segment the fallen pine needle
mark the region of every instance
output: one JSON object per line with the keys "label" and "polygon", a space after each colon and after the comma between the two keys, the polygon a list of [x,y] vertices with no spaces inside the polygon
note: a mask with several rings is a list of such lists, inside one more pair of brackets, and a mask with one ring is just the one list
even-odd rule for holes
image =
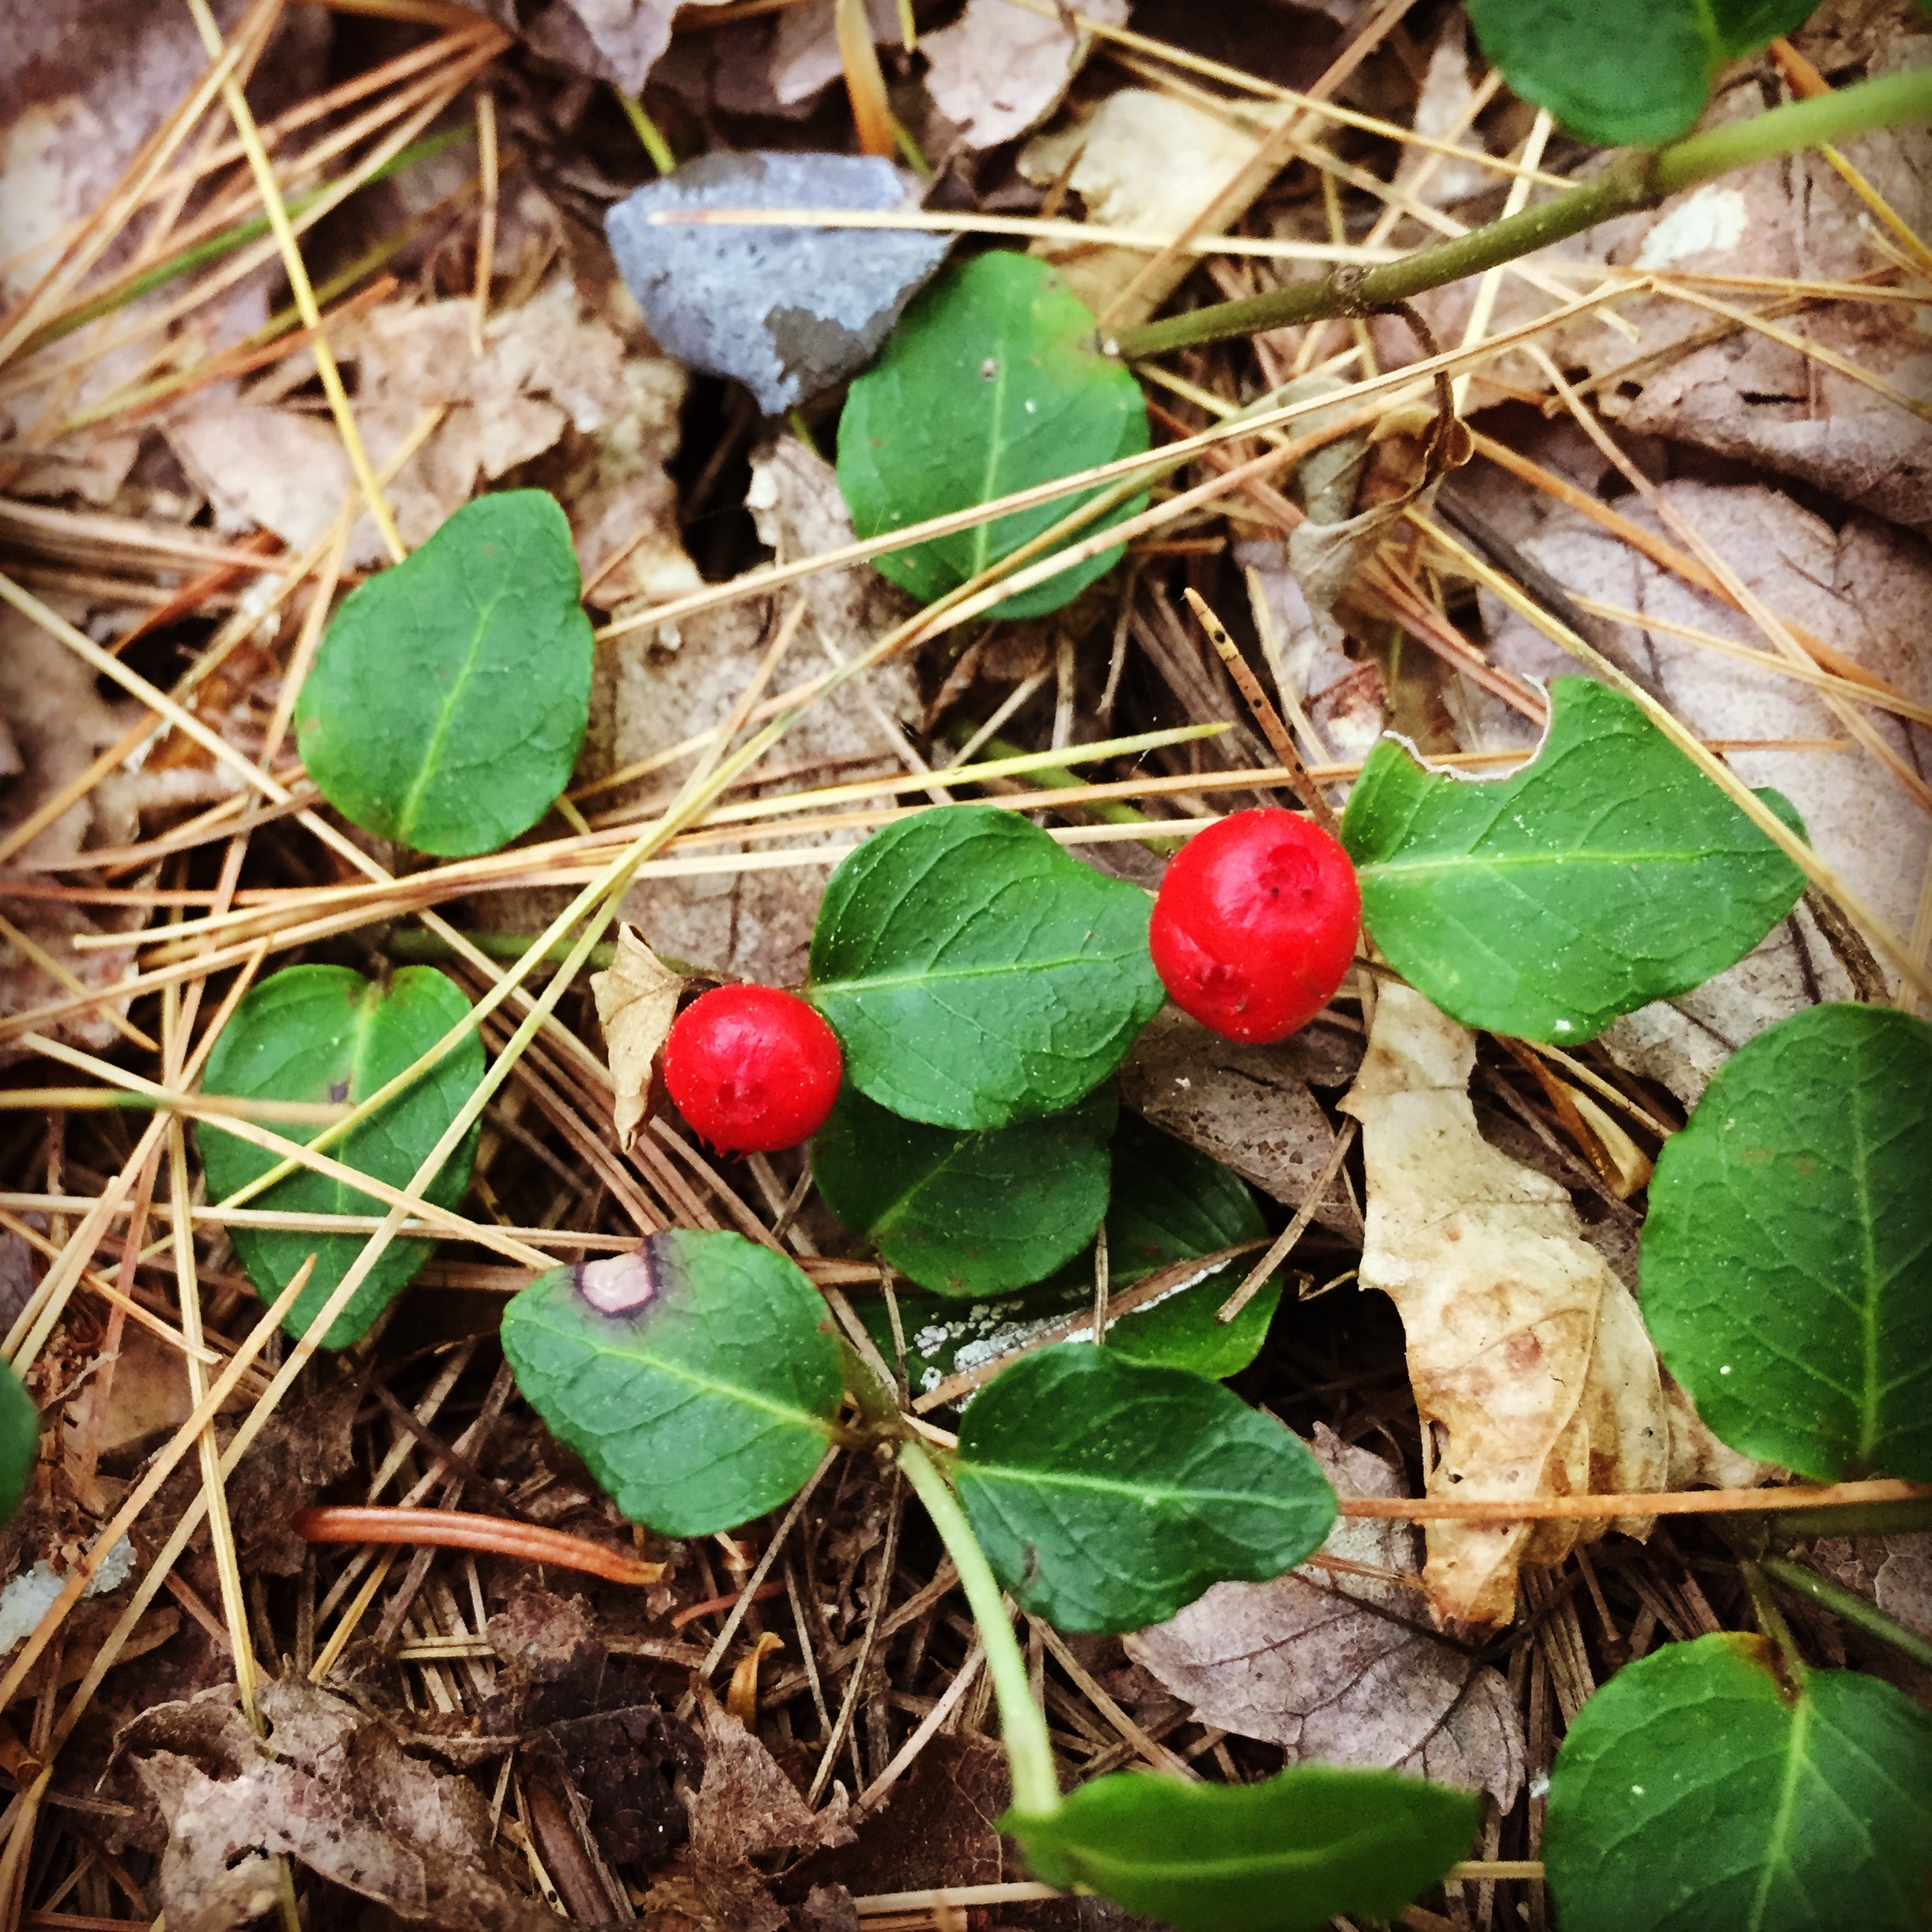
{"label": "fallen pine needle", "polygon": [[290,1524],[295,1534],[310,1542],[363,1544],[420,1544],[481,1551],[570,1568],[618,1582],[644,1586],[660,1582],[666,1566],[626,1556],[588,1540],[544,1527],[471,1513],[385,1506],[323,1506],[297,1510]]}
{"label": "fallen pine needle", "polygon": [[1889,1503],[1932,1501],[1932,1485],[1881,1478],[1822,1486],[1555,1496],[1531,1499],[1518,1504],[1493,1498],[1427,1498],[1340,1497],[1338,1513],[1348,1518],[1386,1518],[1407,1521],[1512,1522],[1555,1518],[1712,1514],[1744,1511],[1784,1511]]}

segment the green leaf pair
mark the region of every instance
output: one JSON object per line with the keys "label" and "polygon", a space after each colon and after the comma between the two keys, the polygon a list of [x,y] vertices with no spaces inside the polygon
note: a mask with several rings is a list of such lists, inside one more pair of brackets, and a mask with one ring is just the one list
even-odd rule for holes
{"label": "green leaf pair", "polygon": [[[1117,1295],[1159,1270],[1266,1236],[1266,1225],[1245,1182],[1219,1163],[1128,1113],[1118,1121],[1111,1147],[1111,1196],[1105,1216],[1111,1290]],[[898,1296],[909,1382],[917,1394],[977,1363],[1021,1347],[1043,1326],[1092,1307],[1095,1291],[1091,1256],[1076,1259],[1025,1292],[962,1304],[961,1298],[901,1291]],[[1120,1315],[1108,1329],[1107,1348],[1129,1359],[1189,1370],[1219,1380],[1239,1372],[1259,1352],[1283,1291],[1280,1275],[1270,1276],[1232,1322],[1222,1325],[1216,1314],[1251,1259],[1244,1256]],[[867,1300],[861,1309],[869,1329],[888,1360],[897,1346],[883,1301]],[[1002,1217],[1000,1201],[996,1197],[980,1202],[962,1198],[958,1208],[996,1226]],[[815,1169],[826,1186],[823,1136],[815,1146]]]}
{"label": "green leaf pair", "polygon": [[1469,15],[1484,52],[1521,97],[1549,109],[1571,133],[1602,145],[1656,146],[1688,130],[1703,112],[1719,67],[1800,25],[1814,9],[1817,0],[1621,0],[1615,7],[1590,4],[1590,0],[1469,0]]}

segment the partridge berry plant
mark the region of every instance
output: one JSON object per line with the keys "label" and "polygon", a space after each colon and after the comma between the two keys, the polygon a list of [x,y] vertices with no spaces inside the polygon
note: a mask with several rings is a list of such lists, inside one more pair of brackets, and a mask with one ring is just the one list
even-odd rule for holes
{"label": "partridge berry plant", "polygon": [[[1337,1500],[1307,1448],[1223,1385],[1253,1356],[1280,1295],[1276,1282],[1222,1325],[1229,1273],[1265,1226],[1238,1178],[1117,1110],[1110,1077],[1165,996],[1238,1040],[1278,1039],[1336,993],[1363,932],[1386,965],[1465,1026],[1568,1045],[1741,959],[1794,905],[1809,857],[1788,805],[1717,783],[1627,690],[1557,679],[1542,747],[1506,781],[1452,779],[1384,742],[1355,783],[1337,841],[1294,814],[1243,812],[1201,834],[1172,864],[1158,901],[1081,864],[1016,813],[972,804],[920,812],[882,830],[840,864],[823,895],[803,995],[739,986],[707,993],[677,1019],[665,1053],[671,1097],[715,1147],[766,1151],[808,1139],[825,1200],[939,1312],[1012,1309],[1072,1328],[1099,1273],[1166,1287],[1051,1345],[1015,1348],[959,1412],[956,1448],[935,1449],[879,1364],[883,1340],[776,1249],[728,1233],[671,1230],[622,1255],[545,1273],[508,1305],[502,1345],[525,1397],[636,1522],[675,1537],[725,1530],[784,1504],[834,1446],[866,1445],[894,1461],[943,1538],[979,1629],[1012,1771],[1011,1831],[1034,1871],[1193,1932],[1276,1932],[1398,1913],[1469,1851],[1477,1812],[1469,1794],[1392,1773],[1307,1767],[1238,1786],[1113,1773],[1064,1794],[1011,1621],[1012,1604],[1073,1631],[1127,1631],[1170,1616],[1218,1582],[1279,1576],[1321,1547]],[[860,530],[883,532],[1126,458],[1117,485],[1053,499],[898,550],[890,574],[921,597],[997,596],[1001,563],[1029,566],[1002,615],[1057,609],[1111,561],[1108,531],[1178,459],[1148,456],[1143,407],[1120,357],[1402,301],[1754,160],[1926,114],[1932,76],[1913,69],[1688,136],[1717,67],[1803,18],[1804,0],[1644,0],[1626,9],[1471,0],[1476,31],[1512,84],[1587,138],[1670,143],[1618,158],[1571,191],[1399,263],[1154,322],[1109,345],[1044,264],[1000,254],[953,271],[925,291],[846,405],[838,467]],[[1663,1359],[1725,1442],[1816,1479],[1932,1472],[1932,1026],[1905,1012],[1847,1004],[1786,1019],[1735,1053],[1658,1163],[1641,1252],[1642,1305]],[[1720,1926],[1920,1926],[1932,1867],[1932,1718],[1877,1679],[1807,1666],[1772,1609],[1764,1632],[1678,1643],[1620,1671],[1571,1726],[1548,1792],[1547,1873],[1565,1932],[1686,1932]],[[592,646],[563,517],[539,492],[479,502],[344,605],[295,712],[304,761],[327,800],[365,830],[433,853],[490,851],[536,822],[573,769],[588,714]],[[486,1076],[473,1014],[452,981],[421,969],[376,985],[342,968],[294,967],[250,992],[208,1064],[211,1093],[350,1105],[327,1127],[198,1131],[212,1193],[282,1211],[371,1212],[410,1185],[432,1204],[461,1197]],[[329,1344],[355,1340],[422,1263],[427,1242],[395,1242],[338,1317]],[[0,1502],[31,1466],[36,1420],[18,1383],[0,1378]],[[313,1242],[236,1232],[236,1250],[263,1294],[279,1293]],[[929,1392],[957,1365],[957,1335],[910,1351],[914,1387]],[[327,1252],[293,1325],[346,1278],[351,1257]],[[599,890],[578,959],[629,883],[620,870]]]}

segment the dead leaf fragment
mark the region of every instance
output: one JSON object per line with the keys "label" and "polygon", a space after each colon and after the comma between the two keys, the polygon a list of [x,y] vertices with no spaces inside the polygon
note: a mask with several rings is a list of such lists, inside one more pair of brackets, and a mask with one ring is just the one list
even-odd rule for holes
{"label": "dead leaf fragment", "polygon": [[[1318,1025],[1270,1045],[1246,1045],[1226,1039],[1171,1008],[1162,1011],[1142,1033],[1120,1073],[1121,1099],[1143,1117],[1227,1166],[1280,1203],[1299,1208],[1333,1151],[1335,1131],[1306,1083],[1311,1078],[1333,1087],[1348,1079],[1360,1056],[1360,1036]],[[1352,1235],[1360,1232],[1360,1217],[1352,1199],[1333,1189],[1314,1216],[1324,1225]]]}
{"label": "dead leaf fragment", "polygon": [[275,1898],[274,1856],[291,1855],[321,1877],[376,1903],[406,1923],[460,1932],[544,1932],[557,1923],[544,1908],[512,1890],[496,1876],[490,1805],[475,1786],[406,1754],[390,1732],[335,1696],[297,1679],[263,1685],[259,1700],[270,1730],[267,1742],[257,1738],[234,1707],[233,1687],[188,1703],[155,1707],[122,1731],[116,1745],[164,1815],[169,1832],[158,1876],[161,1907],[175,1932],[228,1932],[258,1916]]}
{"label": "dead leaf fragment", "polygon": [[[1362,1123],[1369,1197],[1361,1283],[1391,1295],[1404,1321],[1416,1403],[1435,1444],[1428,1494],[1523,1500],[1556,1494],[1656,1490],[1667,1480],[1669,1439],[1657,1364],[1629,1295],[1583,1234],[1566,1189],[1483,1140],[1468,1091],[1475,1041],[1412,989],[1391,981],[1381,989],[1367,1056],[1343,1108]],[[1520,1564],[1555,1563],[1600,1526],[1548,1522],[1504,1526],[1454,1523],[1430,1526],[1425,1581],[1441,1616],[1480,1624],[1510,1620]]]}
{"label": "dead leaf fragment", "polygon": [[[1170,1621],[1127,1636],[1127,1652],[1169,1690],[1191,1703],[1200,1722],[1284,1747],[1287,1764],[1316,1763],[1403,1770],[1492,1795],[1504,1810],[1513,1803],[1524,1774],[1525,1749],[1519,1708],[1499,1673],[1425,1628],[1421,1593],[1403,1584],[1419,1575],[1416,1531],[1410,1526],[1384,1518],[1343,1518],[1325,1543],[1322,1553],[1382,1575],[1325,1571],[1314,1563],[1261,1584],[1219,1583]],[[1405,1493],[1398,1474],[1382,1457],[1347,1443],[1318,1422],[1311,1448],[1337,1489],[1352,1495],[1397,1497]]]}
{"label": "dead leaf fragment", "polygon": [[[928,59],[927,89],[939,111],[957,127],[962,146],[977,150],[996,146],[1033,128],[1058,105],[1087,54],[1093,37],[1072,21],[1016,6],[1012,0],[971,0],[955,23],[922,37],[919,46]],[[1124,26],[1129,16],[1126,0],[1095,0],[1083,13],[1106,26]]]}
{"label": "dead leaf fragment", "polygon": [[[1068,175],[1068,185],[1084,198],[1091,221],[1163,238],[1182,233],[1253,158],[1259,140],[1183,100],[1144,89],[1127,88],[1109,96],[1083,124],[1035,138],[1021,150],[1017,165],[1028,180],[1043,187]],[[1060,269],[1070,289],[1097,314],[1102,314],[1150,262],[1145,249],[1078,242],[1053,243],[1040,251]],[[1127,327],[1150,313],[1195,265],[1195,257],[1181,255],[1169,275],[1147,282],[1137,293],[1132,309],[1112,319]],[[1248,205],[1231,202],[1205,232],[1223,233]]]}
{"label": "dead leaf fragment", "polygon": [[699,1693],[705,1771],[691,1811],[691,1850],[698,1865],[722,1870],[743,1866],[755,1857],[831,1847],[851,1843],[855,1834],[846,1820],[845,1801],[837,1798],[822,1811],[812,1812],[767,1748],[706,1689]]}
{"label": "dead leaf fragment", "polygon": [[628,1151],[646,1111],[652,1068],[671,1024],[685,980],[662,964],[634,925],[626,923],[620,928],[613,967],[591,976],[590,983],[606,1041],[614,1089],[614,1129],[619,1147]]}

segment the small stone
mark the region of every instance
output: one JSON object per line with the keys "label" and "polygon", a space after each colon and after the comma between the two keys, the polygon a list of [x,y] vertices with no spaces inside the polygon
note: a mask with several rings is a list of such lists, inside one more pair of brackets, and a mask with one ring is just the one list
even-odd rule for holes
{"label": "small stone", "polygon": [[708,207],[831,208],[897,212],[917,208],[917,183],[883,158],[821,154],[750,153],[702,156],[609,210],[606,229],[618,268],[659,344],[693,369],[743,381],[766,414],[777,414],[854,374],[872,360],[906,304],[944,260],[951,237],[911,231],[653,225],[649,217],[660,211]]}

